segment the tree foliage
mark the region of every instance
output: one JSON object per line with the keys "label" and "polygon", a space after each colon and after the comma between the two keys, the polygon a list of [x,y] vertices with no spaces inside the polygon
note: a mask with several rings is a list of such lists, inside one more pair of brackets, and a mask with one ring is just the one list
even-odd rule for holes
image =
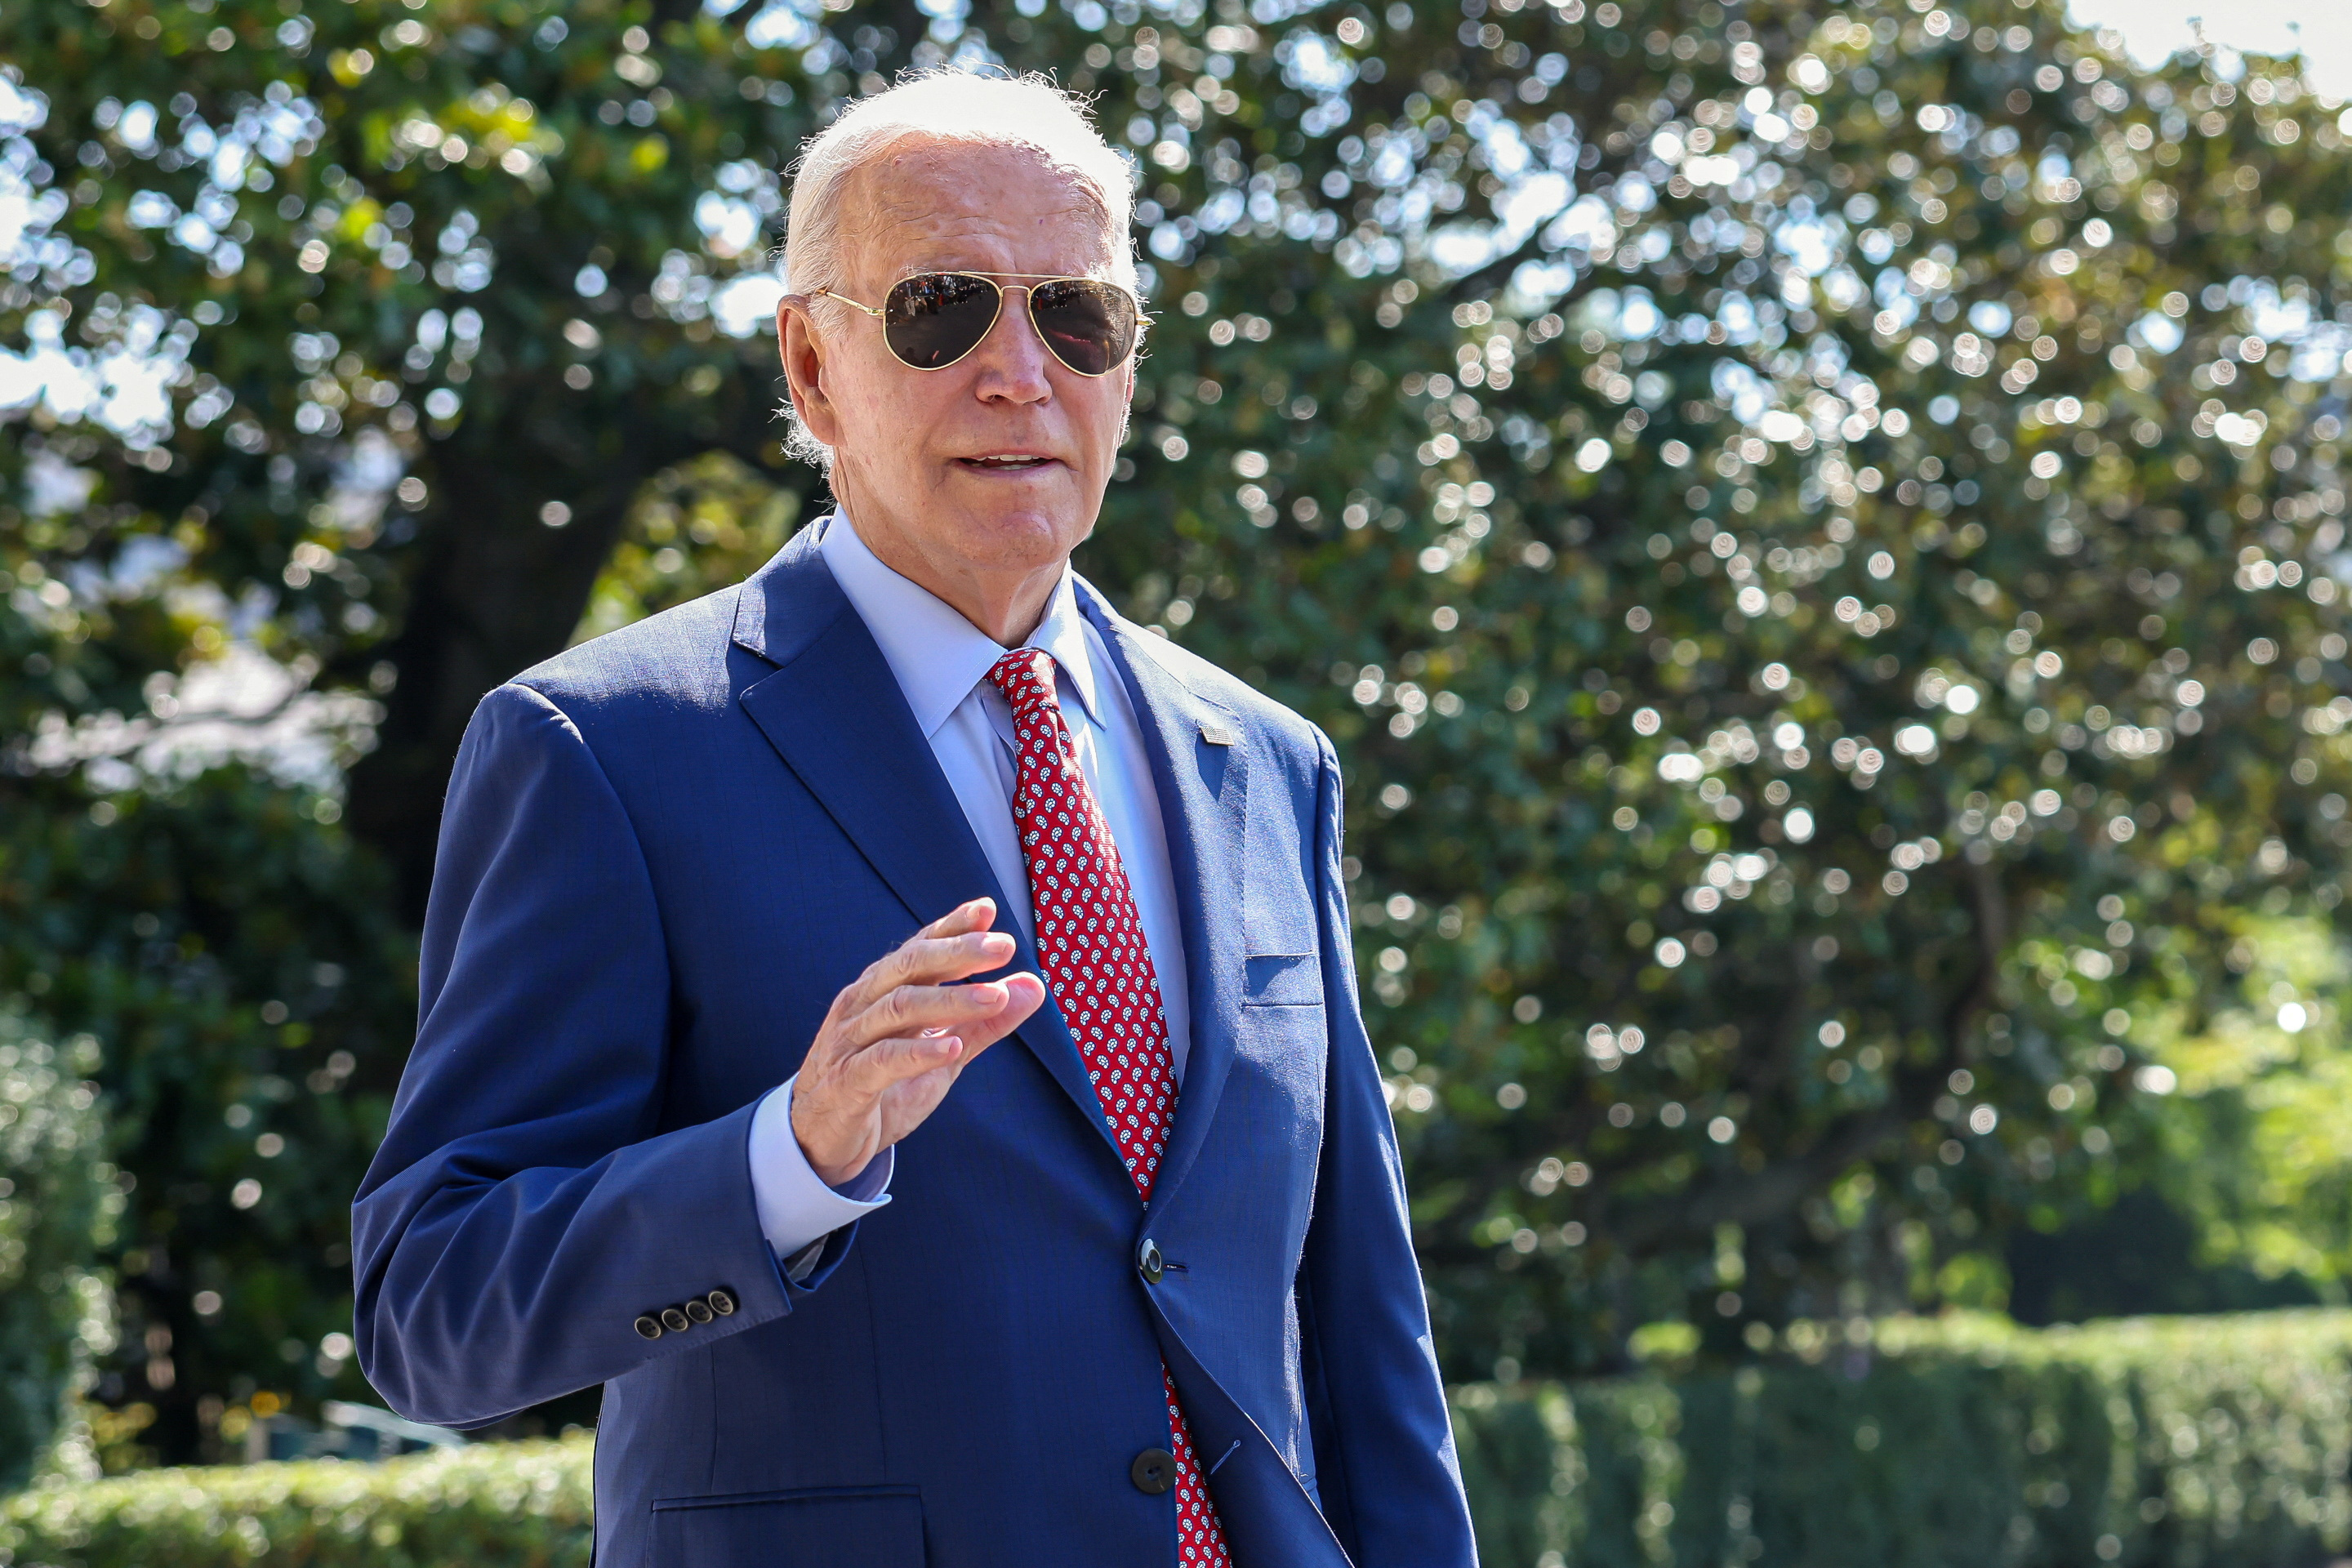
{"label": "tree foliage", "polygon": [[[319,1392],[342,1371],[340,1206],[376,1127],[406,1032],[406,962],[449,756],[480,691],[567,641],[735,576],[817,503],[776,444],[769,263],[793,149],[835,105],[911,63],[1055,69],[1137,155],[1154,331],[1120,481],[1081,564],[1134,612],[1323,722],[1349,764],[1355,901],[1370,1012],[1413,1168],[1419,1235],[1453,1371],[1613,1364],[1635,1324],[1686,1314],[1725,1352],[1778,1321],[1908,1300],[1997,1300],[2003,1230],[2057,1222],[2183,1147],[2246,1149],[2198,1052],[2241,1013],[2266,1030],[2299,1006],[2293,1075],[2336,1059],[2338,1017],[2323,993],[2345,838],[2343,516],[2345,129],[2283,64],[2211,57],[2141,71],[2054,5],[1459,0],[809,7],[518,0],[110,0],[0,14],[0,196],[19,217],[0,295],[6,478],[1,983],[102,1037],[135,1197],[121,1266],[135,1312],[177,1350],[121,1358],[118,1398],[158,1401],[173,1453],[257,1384]],[[257,653],[345,726],[311,768],[186,738],[201,677]],[[2307,1214],[2276,1184],[2226,1200]]]}
{"label": "tree foliage", "polygon": [[112,1320],[107,1291],[94,1268],[123,1205],[107,1154],[95,1087],[82,1076],[98,1066],[98,1042],[85,1035],[57,1046],[15,1014],[0,1013],[0,1489],[14,1489],[56,1452],[57,1439],[70,1415],[70,1400],[87,1390],[93,1355],[110,1348]]}

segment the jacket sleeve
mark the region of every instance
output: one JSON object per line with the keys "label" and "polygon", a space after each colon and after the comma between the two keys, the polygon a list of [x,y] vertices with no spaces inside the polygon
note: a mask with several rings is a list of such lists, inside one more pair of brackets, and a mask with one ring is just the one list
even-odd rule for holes
{"label": "jacket sleeve", "polygon": [[1320,1499],[1327,1518],[1358,1568],[1475,1568],[1475,1549],[1410,1228],[1401,1158],[1377,1064],[1360,1009],[1341,857],[1342,810],[1339,769],[1329,742],[1319,735],[1321,760],[1318,805],[1319,942],[1331,1047],[1326,1101],[1326,1129],[1316,1200],[1300,1274],[1301,1331]]}
{"label": "jacket sleeve", "polygon": [[[383,1397],[408,1417],[452,1426],[476,1426],[785,1315],[839,1264],[852,1230],[836,1231],[800,1283],[786,1279],[760,1229],[746,1149],[755,1103],[705,1124],[660,1131],[672,997],[665,939],[646,865],[622,804],[573,721],[540,691],[509,684],[486,697],[468,728],[452,776],[420,959],[420,1026],[383,1142],[353,1206],[356,1336],[362,1368]],[[693,1302],[689,1327],[646,1338],[636,1321]],[[716,1292],[732,1312],[703,1312]]]}

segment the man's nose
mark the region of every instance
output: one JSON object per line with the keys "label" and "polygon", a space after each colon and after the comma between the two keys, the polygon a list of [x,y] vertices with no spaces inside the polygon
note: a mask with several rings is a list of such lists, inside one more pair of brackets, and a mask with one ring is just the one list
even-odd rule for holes
{"label": "man's nose", "polygon": [[1051,353],[1036,330],[1030,310],[1026,286],[1004,287],[1000,315],[971,356],[980,374],[976,391],[982,398],[1001,398],[1019,404],[1048,401],[1053,394],[1046,364]]}

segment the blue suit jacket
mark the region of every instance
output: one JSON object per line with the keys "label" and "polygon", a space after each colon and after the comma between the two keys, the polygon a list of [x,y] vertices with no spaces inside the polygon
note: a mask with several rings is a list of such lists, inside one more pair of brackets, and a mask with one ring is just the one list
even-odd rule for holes
{"label": "blue suit jacket", "polygon": [[[1123,1167],[1054,1005],[970,1066],[940,1109],[898,1148],[892,1205],[831,1237],[804,1281],[782,1274],[758,1226],[745,1151],[753,1102],[794,1071],[837,991],[924,921],[980,893],[1006,901],[875,643],[815,552],[811,530],[744,584],[573,649],[489,694],[471,722],[453,778],[425,937],[420,1037],[354,1215],[360,1358],[377,1390],[412,1418],[469,1426],[601,1382],[605,1389],[595,1458],[600,1564],[960,1568],[1172,1564],[1174,1499],[1131,1484],[1130,1462],[1168,1440],[1160,1365],[1173,1372],[1239,1568],[1448,1567],[1475,1561],[1408,1227],[1398,1152],[1356,995],[1340,866],[1340,781],[1331,746],[1313,726],[1080,593],[1143,721],[1182,907],[1193,1037],[1165,1165],[1147,1211]],[[634,1320],[721,1289],[735,1312],[648,1342]],[[1136,1264],[1147,1236],[1167,1261],[1156,1284]]]}

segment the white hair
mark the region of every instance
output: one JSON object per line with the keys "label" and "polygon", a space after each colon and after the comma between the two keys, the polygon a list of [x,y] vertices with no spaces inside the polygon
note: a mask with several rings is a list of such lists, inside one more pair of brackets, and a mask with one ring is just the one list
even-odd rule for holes
{"label": "white hair", "polygon": [[[908,74],[890,89],[857,100],[804,144],[794,164],[783,258],[788,287],[799,293],[842,283],[852,236],[841,197],[857,171],[909,142],[1023,148],[1039,155],[1099,212],[1110,242],[1111,280],[1133,289],[1137,284],[1136,260],[1129,241],[1136,167],[1101,137],[1085,100],[1064,90],[1041,73],[1016,78],[949,68]],[[792,455],[829,470],[833,455],[788,405],[786,450]],[[849,312],[830,300],[819,302],[832,321],[845,321]]]}

